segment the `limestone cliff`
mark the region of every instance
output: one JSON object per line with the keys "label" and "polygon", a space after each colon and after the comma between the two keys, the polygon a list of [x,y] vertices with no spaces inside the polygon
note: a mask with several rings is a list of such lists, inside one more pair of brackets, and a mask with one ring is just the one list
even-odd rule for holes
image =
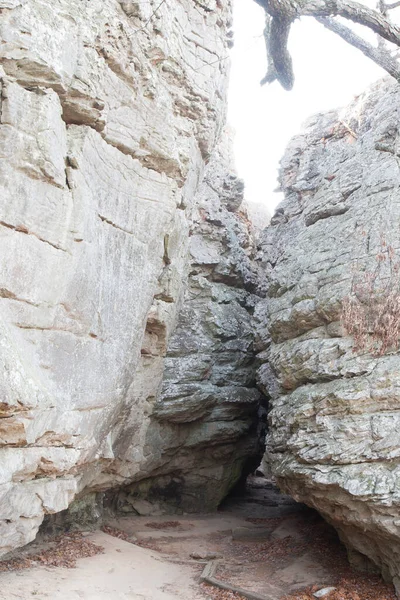
{"label": "limestone cliff", "polygon": [[[302,134],[292,139],[281,165],[281,183],[285,196],[262,240],[262,260],[266,275],[265,288],[267,299],[257,307],[260,358],[264,362],[259,371],[260,382],[271,398],[270,425],[267,458],[282,488],[296,498],[316,508],[336,527],[353,561],[366,567],[372,563],[400,590],[400,415],[399,411],[400,359],[398,350],[393,347],[382,355],[365,347],[359,347],[343,326],[342,301],[356,292],[366,306],[370,300],[359,293],[379,277],[384,290],[390,274],[385,270],[388,264],[398,265],[400,212],[399,125],[400,91],[398,83],[385,81],[374,85],[370,91],[356,99],[348,109],[318,115],[308,122]],[[393,270],[391,289],[398,290],[398,268]],[[381,259],[390,245],[393,261]],[[366,331],[368,337],[374,334],[373,328]]]}
{"label": "limestone cliff", "polygon": [[[240,474],[241,467],[254,450],[253,420],[258,397],[252,388],[250,313],[252,308],[251,244],[246,223],[237,212],[241,197],[240,183],[226,174],[202,182],[205,164],[215,152],[225,121],[230,15],[230,1],[168,0],[164,2],[129,0],[0,0],[0,329],[0,553],[32,541],[45,515],[62,511],[79,495],[145,481],[140,490],[124,492],[126,498],[149,495],[153,480],[178,504],[178,496],[194,495],[208,468],[214,483],[209,505],[215,506]],[[228,247],[236,252],[237,259],[226,258]],[[167,348],[166,379],[162,381]],[[186,292],[188,271],[192,280]],[[190,265],[189,242],[194,256]]]}

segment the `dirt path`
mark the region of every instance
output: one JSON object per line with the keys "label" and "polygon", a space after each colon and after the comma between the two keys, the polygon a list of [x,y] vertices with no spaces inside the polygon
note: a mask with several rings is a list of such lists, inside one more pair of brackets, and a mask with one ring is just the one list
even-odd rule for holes
{"label": "dirt path", "polygon": [[155,552],[100,532],[87,535],[87,539],[104,548],[104,553],[87,558],[79,559],[74,569],[63,568],[39,567],[23,571],[0,574],[0,599],[5,600],[27,600],[33,598],[40,600],[171,600],[204,599],[204,594],[199,590],[194,577],[195,573],[193,568],[173,564],[162,558]]}
{"label": "dirt path", "polygon": [[[222,581],[277,600],[288,597],[292,600],[308,600],[313,598],[312,592],[323,587],[335,586],[339,589],[328,600],[395,600],[392,588],[383,584],[378,578],[353,573],[348,566],[345,553],[334,533],[315,513],[295,504],[290,498],[283,496],[265,479],[251,479],[246,496],[229,499],[217,514],[179,517],[125,517],[109,520],[105,530],[76,537],[65,536],[53,544],[36,543],[19,554],[19,562],[0,563],[0,600],[7,600],[123,600],[198,600],[232,598],[236,596],[199,584],[199,577],[206,563],[212,559],[219,559],[216,576]],[[75,554],[87,557],[77,559],[75,568],[41,566],[51,564],[62,565],[72,561]],[[17,570],[26,565],[27,555],[30,569]],[[102,554],[98,550],[94,544],[103,548]]]}

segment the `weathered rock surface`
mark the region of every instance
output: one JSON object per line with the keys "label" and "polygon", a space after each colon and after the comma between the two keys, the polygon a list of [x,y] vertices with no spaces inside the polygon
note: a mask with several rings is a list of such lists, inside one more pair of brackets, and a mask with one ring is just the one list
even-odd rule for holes
{"label": "weathered rock surface", "polygon": [[[216,197],[204,208],[204,232],[197,202],[207,204],[206,189],[198,190],[206,163],[216,148],[225,121],[228,32],[230,25],[230,2],[138,2],[134,0],[0,0],[0,329],[0,554],[32,540],[45,515],[65,510],[76,496],[159,476],[172,481],[171,497],[176,497],[182,481],[181,473],[214,465],[211,505],[215,505],[235,480],[255,441],[249,436],[257,400],[248,363],[251,341],[248,312],[253,300],[239,287],[253,285],[247,255],[248,234],[246,225],[233,214],[242,199],[236,179],[218,179]],[[170,346],[166,380],[160,397],[165,354],[182,305],[189,265],[189,245],[190,241],[197,268],[179,318],[180,328]],[[228,245],[237,248],[237,265],[226,258]],[[186,396],[194,408],[182,412],[180,398]],[[225,373],[232,379],[229,384],[219,384]],[[221,212],[221,225],[211,225]],[[199,470],[196,486],[205,473]],[[240,343],[234,337],[243,331]],[[193,329],[186,329],[185,317]]]}
{"label": "weathered rock surface", "polygon": [[[156,514],[163,510],[193,512],[215,509],[240,477],[257,468],[262,452],[262,422],[258,421],[261,397],[255,383],[253,311],[259,298],[255,293],[258,276],[253,259],[255,248],[246,214],[240,211],[243,195],[243,184],[232,170],[228,145],[230,138],[225,135],[207,167],[196,196],[190,239],[189,281],[177,319],[177,325],[165,349],[165,323],[155,318],[148,322],[141,360],[142,377],[138,378],[141,388],[136,393],[136,401],[131,403],[115,452],[116,459],[110,466],[112,481],[117,477],[136,472],[135,481],[117,494],[117,509],[127,512],[136,511],[142,514]],[[137,419],[137,399],[154,403],[144,443],[136,437]],[[158,374],[161,364],[165,364],[161,388]],[[126,431],[133,432],[133,438],[127,437]],[[138,449],[144,456],[138,461]],[[172,302],[165,296],[164,302]]]}
{"label": "weathered rock surface", "polygon": [[397,83],[384,81],[377,84],[345,110],[318,115],[308,122],[303,133],[292,140],[281,165],[281,182],[285,197],[264,234],[262,245],[267,299],[257,306],[260,359],[264,362],[259,371],[260,382],[271,397],[270,430],[267,447],[267,459],[282,488],[296,499],[316,508],[335,526],[349,550],[350,558],[364,567],[373,564],[400,589],[400,394],[400,357],[396,350],[377,358],[366,350],[354,352],[353,340],[346,334],[341,322],[341,302],[350,292],[354,278],[365,281],[364,275],[376,272],[383,239],[394,248],[398,260],[400,244],[400,212],[399,125],[400,89]]}

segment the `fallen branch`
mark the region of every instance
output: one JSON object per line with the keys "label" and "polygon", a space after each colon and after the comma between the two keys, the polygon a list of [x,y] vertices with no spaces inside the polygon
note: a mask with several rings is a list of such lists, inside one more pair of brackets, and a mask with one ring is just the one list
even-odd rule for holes
{"label": "fallen branch", "polygon": [[243,589],[221,581],[215,578],[214,575],[219,563],[219,560],[214,560],[207,563],[200,577],[200,582],[203,582],[218,588],[224,590],[236,593],[250,600],[278,600],[278,598],[276,597],[262,595],[249,591]]}

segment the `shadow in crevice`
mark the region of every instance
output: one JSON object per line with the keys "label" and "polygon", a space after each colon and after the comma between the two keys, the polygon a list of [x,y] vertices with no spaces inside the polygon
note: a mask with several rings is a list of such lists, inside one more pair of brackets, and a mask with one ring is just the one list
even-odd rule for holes
{"label": "shadow in crevice", "polygon": [[292,514],[305,513],[317,513],[305,505],[297,502],[288,495],[282,494],[272,479],[267,478],[262,475],[249,475],[245,482],[240,482],[230,493],[219,506],[219,511],[223,512],[225,511],[234,512],[241,515],[251,512],[251,516],[255,518],[265,519],[285,517]]}

